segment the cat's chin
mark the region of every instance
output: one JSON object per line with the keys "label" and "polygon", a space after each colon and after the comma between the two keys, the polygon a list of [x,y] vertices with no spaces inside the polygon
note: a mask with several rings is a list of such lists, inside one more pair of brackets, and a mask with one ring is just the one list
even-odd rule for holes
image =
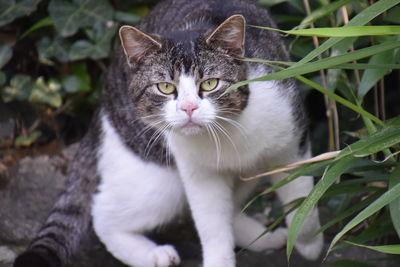
{"label": "cat's chin", "polygon": [[191,125],[186,125],[182,127],[181,127],[180,131],[182,135],[189,136],[195,136],[201,134],[203,131],[203,127],[201,125],[195,124],[189,124]]}

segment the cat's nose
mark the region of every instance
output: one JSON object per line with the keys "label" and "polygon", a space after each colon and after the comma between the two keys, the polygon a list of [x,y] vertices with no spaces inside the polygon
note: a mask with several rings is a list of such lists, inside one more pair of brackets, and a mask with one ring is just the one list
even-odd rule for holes
{"label": "cat's nose", "polygon": [[191,117],[195,109],[196,110],[198,107],[198,105],[192,102],[187,102],[183,104],[181,104],[183,105],[179,108],[184,111],[189,115],[187,116]]}

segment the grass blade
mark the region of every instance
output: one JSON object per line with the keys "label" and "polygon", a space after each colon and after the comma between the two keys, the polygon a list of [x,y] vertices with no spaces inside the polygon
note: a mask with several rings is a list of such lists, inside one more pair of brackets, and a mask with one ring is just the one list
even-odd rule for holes
{"label": "grass blade", "polygon": [[315,236],[344,219],[358,211],[364,208],[378,198],[380,196],[376,193],[374,194],[369,196],[360,202],[354,205],[335,216],[335,218],[331,220],[322,226],[314,235]]}
{"label": "grass blade", "polygon": [[[362,11],[358,14],[352,19],[343,27],[356,26],[361,26],[366,24],[382,13],[399,4],[400,0],[380,0],[371,5]],[[292,66],[292,68],[299,66],[310,61],[330,48],[342,41],[350,43],[354,42],[354,38],[349,38],[344,40],[343,41],[344,37],[331,37],[320,46],[313,50],[302,59]]]}
{"label": "grass blade", "polygon": [[318,19],[332,13],[341,7],[355,1],[356,0],[338,0],[340,1],[335,1],[329,4],[315,10],[309,15],[301,21],[300,25],[296,28],[301,29],[303,29],[304,28]]}
{"label": "grass blade", "polygon": [[287,34],[299,36],[306,36],[329,37],[349,37],[372,36],[395,35],[400,34],[400,26],[386,25],[381,25],[377,26],[358,26],[338,27],[312,28],[308,29],[292,30],[282,30],[274,28],[269,27],[257,26],[252,26],[261,29],[276,31]]}
{"label": "grass blade", "polygon": [[[379,69],[373,69],[367,70],[363,73],[362,77],[361,82],[358,88],[357,93],[360,100],[364,98],[364,97],[374,85],[388,73],[390,69],[386,68],[381,68]],[[394,51],[392,50],[393,51],[388,51],[378,54],[372,56],[369,61],[368,64],[373,64],[386,63],[393,64],[394,62]]]}
{"label": "grass blade", "polygon": [[374,246],[369,246],[351,242],[347,241],[344,242],[355,246],[366,248],[379,252],[389,254],[394,254],[399,255],[400,253],[400,244],[392,245]]}
{"label": "grass blade", "polygon": [[360,159],[349,156],[328,167],[325,173],[318,183],[314,187],[307,197],[302,203],[294,216],[291,224],[289,228],[287,246],[287,255],[288,261],[293,250],[296,240],[306,218],[322,196],[335,181],[339,177],[344,173],[355,163]]}
{"label": "grass blade", "polygon": [[[392,221],[394,227],[399,237],[400,237],[400,199],[396,199],[389,204],[389,208]],[[389,178],[389,188],[391,189],[395,186],[400,184],[400,163],[392,173]]]}
{"label": "grass blade", "polygon": [[235,84],[226,89],[227,93],[239,87],[247,84],[251,82],[262,81],[279,80],[289,78],[308,73],[318,71],[322,69],[326,69],[337,65],[349,62],[374,55],[380,53],[400,47],[400,42],[394,41],[392,42],[387,42],[380,44],[361,49],[342,55],[325,58],[311,63],[307,63],[302,65],[298,67],[292,67],[257,78],[250,80],[242,81]]}
{"label": "grass blade", "polygon": [[379,210],[388,204],[400,197],[400,184],[397,184],[386,192],[380,197],[367,207],[348,223],[346,225],[334,238],[331,243],[328,250],[327,255],[331,251],[334,245],[349,231],[354,227]]}

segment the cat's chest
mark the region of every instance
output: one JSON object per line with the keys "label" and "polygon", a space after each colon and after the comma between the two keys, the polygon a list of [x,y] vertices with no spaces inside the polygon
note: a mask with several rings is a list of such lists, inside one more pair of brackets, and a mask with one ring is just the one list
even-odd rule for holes
{"label": "cat's chest", "polygon": [[250,95],[247,107],[243,111],[239,117],[228,121],[221,122],[219,127],[200,136],[195,138],[179,136],[172,136],[169,141],[171,149],[177,159],[190,159],[210,168],[227,169],[235,171],[240,171],[257,167],[266,163],[275,164],[275,161],[283,161],[276,156],[282,157],[284,151],[289,146],[297,145],[295,141],[296,129],[292,108],[288,98],[281,94],[278,87],[280,85],[274,82],[257,82],[250,85]]}

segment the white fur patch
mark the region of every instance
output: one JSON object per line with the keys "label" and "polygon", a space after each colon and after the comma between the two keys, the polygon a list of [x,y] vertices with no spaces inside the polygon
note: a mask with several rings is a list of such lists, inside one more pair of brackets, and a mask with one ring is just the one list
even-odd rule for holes
{"label": "white fur patch", "polygon": [[[140,234],[168,222],[182,211],[186,201],[180,179],[176,170],[145,161],[137,156],[125,146],[106,116],[102,115],[102,123],[103,137],[101,147],[99,151],[98,170],[101,177],[101,182],[99,186],[99,191],[94,197],[92,213],[94,228],[97,234],[109,251],[122,261],[133,266],[152,266],[147,264],[158,257],[152,259],[151,252],[157,246]],[[172,256],[173,261],[178,262],[179,258]]]}

